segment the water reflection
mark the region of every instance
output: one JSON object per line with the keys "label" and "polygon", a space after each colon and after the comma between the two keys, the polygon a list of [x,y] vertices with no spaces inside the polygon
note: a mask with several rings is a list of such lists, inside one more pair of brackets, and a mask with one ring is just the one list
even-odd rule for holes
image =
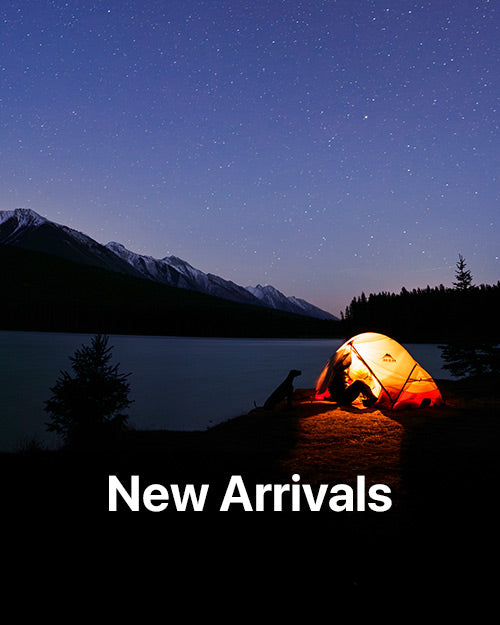
{"label": "water reflection", "polygon": [[[259,406],[292,368],[299,368],[303,375],[295,380],[295,387],[311,388],[327,360],[341,344],[343,340],[248,339],[123,336],[112,335],[109,340],[113,348],[113,362],[119,362],[121,372],[130,372],[131,398],[134,402],[129,411],[130,422],[137,427],[186,430],[202,429],[252,409],[255,401]],[[57,438],[45,431],[46,414],[43,410],[43,402],[47,399],[60,371],[70,369],[69,357],[83,344],[88,344],[92,335],[78,334],[23,332],[0,332],[0,411],[1,417],[0,450],[16,449],[34,437],[50,446],[58,442]],[[442,367],[440,352],[437,345],[404,345],[418,362],[436,378],[451,377]]]}

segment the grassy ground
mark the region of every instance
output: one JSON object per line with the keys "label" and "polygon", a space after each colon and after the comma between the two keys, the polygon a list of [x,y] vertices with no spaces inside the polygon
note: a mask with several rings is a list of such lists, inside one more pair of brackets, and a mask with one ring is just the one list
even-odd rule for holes
{"label": "grassy ground", "polygon": [[[484,590],[491,576],[487,565],[496,532],[492,503],[496,496],[499,396],[498,386],[485,382],[438,382],[446,403],[438,408],[391,412],[374,409],[340,409],[331,404],[310,402],[306,392],[297,391],[295,405],[272,412],[258,409],[202,432],[130,432],[116,449],[69,452],[29,452],[1,456],[4,481],[3,500],[17,519],[36,518],[37,528],[43,519],[52,527],[66,527],[79,534],[90,531],[114,537],[118,527],[135,540],[153,536],[158,549],[172,539],[192,546],[191,558],[214,561],[222,557],[235,558],[234,567],[258,559],[259,565],[297,567],[304,572],[304,558],[311,568],[330,567],[329,575],[341,573],[346,584],[356,588],[403,589],[418,592],[440,589],[453,574],[467,581],[478,580]],[[292,475],[300,474],[300,484],[310,484],[315,492],[321,484],[356,484],[356,476],[365,475],[367,484],[381,483],[390,486],[393,505],[389,512],[332,512],[326,503],[319,512],[291,511],[274,512],[271,499],[264,512],[245,513],[236,505],[233,514],[218,511],[231,475],[241,475],[252,499],[256,484],[290,484]],[[205,513],[147,512],[137,515],[122,508],[118,513],[107,512],[107,478],[112,473],[128,485],[131,475],[140,475],[141,484],[210,484]]]}
{"label": "grassy ground", "polygon": [[139,474],[160,483],[183,483],[220,482],[225,486],[228,476],[241,473],[263,483],[289,483],[293,474],[300,474],[302,483],[314,485],[339,483],[352,484],[358,475],[365,475],[368,482],[388,484],[391,488],[395,508],[401,510],[418,505],[427,497],[437,503],[441,500],[449,504],[447,492],[454,495],[474,485],[480,490],[482,482],[492,475],[495,463],[500,403],[498,388],[491,384],[476,381],[456,382],[440,380],[439,384],[445,403],[440,407],[397,411],[374,409],[340,408],[330,402],[311,402],[307,390],[297,390],[293,407],[279,406],[274,412],[259,408],[204,431],[194,432],[162,431],[130,431],[117,447],[74,452],[64,451],[30,451],[1,457],[3,461],[17,467],[21,475],[26,466],[26,479],[48,470],[56,484],[60,466],[72,470],[82,466],[124,475]]}
{"label": "grassy ground", "polygon": [[[203,432],[137,432],[130,435],[130,449],[151,457],[163,451],[175,461],[168,464],[178,480],[186,469],[193,479],[203,479],[205,472],[234,474],[238,470],[256,475],[268,482],[289,481],[292,474],[299,473],[303,481],[311,484],[332,483],[352,483],[357,475],[366,475],[371,481],[390,484],[397,502],[406,503],[417,491],[428,487],[424,479],[432,475],[432,481],[447,483],[455,489],[461,481],[472,482],[478,476],[487,477],[487,464],[495,458],[500,400],[497,388],[477,382],[453,382],[441,380],[439,386],[445,400],[444,405],[434,408],[395,411],[374,409],[340,408],[328,402],[310,402],[307,391],[297,391],[295,404],[290,408],[283,406],[272,412],[259,408]],[[179,454],[186,459],[181,468]]]}

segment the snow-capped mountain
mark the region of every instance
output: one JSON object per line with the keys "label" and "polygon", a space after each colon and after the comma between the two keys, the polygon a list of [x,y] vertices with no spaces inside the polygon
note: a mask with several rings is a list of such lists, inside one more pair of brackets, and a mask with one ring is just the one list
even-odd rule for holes
{"label": "snow-capped mountain", "polygon": [[[172,256],[158,259],[133,253],[125,248],[122,244],[112,242],[107,244],[108,248],[120,256],[148,278],[171,285],[198,291],[226,299],[259,305],[278,310],[324,319],[335,320],[334,316],[303,300],[295,297],[288,297],[271,285],[251,287],[243,287],[213,274],[206,274],[178,257]],[[174,284],[171,277],[172,270],[176,270],[179,275]]]}
{"label": "snow-capped mountain", "polygon": [[160,259],[134,253],[117,242],[111,242],[106,245],[101,245],[90,237],[69,227],[52,222],[29,209],[17,209],[9,211],[0,211],[0,243],[53,254],[75,262],[97,266],[113,271],[147,279],[163,284],[179,288],[187,289],[238,302],[257,305],[317,318],[335,320],[334,316],[303,300],[286,296],[272,286],[243,287],[213,274],[206,274],[178,257],[170,256]]}
{"label": "snow-capped mountain", "polygon": [[42,225],[48,221],[30,209],[16,209],[14,210],[0,211],[0,225],[6,222],[12,221],[12,225],[13,227],[10,233],[11,237],[15,238],[16,233],[20,233],[23,228],[35,228]]}
{"label": "snow-capped mountain", "polygon": [[272,286],[268,285],[263,286],[259,284],[255,287],[247,286],[247,290],[267,305],[268,307],[280,310],[287,310],[302,315],[315,317],[323,319],[336,319],[333,315],[317,307],[302,299],[292,296],[288,297]]}
{"label": "snow-capped mountain", "polygon": [[172,286],[198,291],[225,299],[258,305],[263,304],[244,288],[232,282],[211,274],[206,274],[177,257],[173,256],[157,259],[132,252],[119,243],[111,242],[105,246],[126,261],[146,278]]}
{"label": "snow-capped mountain", "polygon": [[0,211],[0,243],[31,250],[53,254],[71,261],[101,267],[109,270],[139,277],[140,274],[118,256],[88,236],[66,226],[57,224],[46,219],[30,209],[17,209],[10,211]]}

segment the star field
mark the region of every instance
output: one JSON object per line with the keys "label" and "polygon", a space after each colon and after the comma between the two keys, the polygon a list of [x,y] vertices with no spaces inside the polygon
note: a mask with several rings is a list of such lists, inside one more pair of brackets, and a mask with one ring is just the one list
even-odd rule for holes
{"label": "star field", "polygon": [[359,294],[452,283],[459,252],[465,257],[476,283],[495,283],[499,278],[498,206],[499,202],[500,12],[496,0],[419,2],[401,0],[221,1],[43,1],[3,1],[0,10],[0,209],[31,208],[50,219],[82,231],[102,242],[119,241],[133,251],[157,257],[175,254],[202,270],[245,285],[270,283],[288,295],[299,296],[338,315]]}

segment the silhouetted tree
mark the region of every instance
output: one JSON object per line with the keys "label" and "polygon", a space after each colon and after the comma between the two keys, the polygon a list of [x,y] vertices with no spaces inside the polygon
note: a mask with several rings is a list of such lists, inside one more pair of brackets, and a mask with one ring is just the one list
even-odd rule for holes
{"label": "silhouetted tree", "polygon": [[113,439],[118,433],[126,428],[127,416],[122,413],[133,402],[127,398],[131,387],[126,380],[129,374],[118,373],[119,364],[110,365],[112,347],[108,347],[109,336],[97,335],[91,339],[90,346],[83,345],[70,358],[73,375],[63,370],[52,389],[53,396],[45,402],[44,410],[52,417],[46,428],[62,436],[66,444],[96,444]]}
{"label": "silhouetted tree", "polygon": [[466,269],[466,263],[464,257],[459,253],[459,259],[456,264],[456,269],[455,273],[456,281],[452,283],[458,291],[465,291],[469,289],[472,285],[472,276],[470,270]]}

